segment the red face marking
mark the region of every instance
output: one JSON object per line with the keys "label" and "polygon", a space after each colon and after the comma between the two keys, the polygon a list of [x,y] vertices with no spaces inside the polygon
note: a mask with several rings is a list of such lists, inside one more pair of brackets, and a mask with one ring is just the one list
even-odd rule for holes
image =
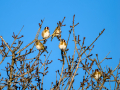
{"label": "red face marking", "polygon": [[49,27],[47,27],[45,28],[49,30]]}
{"label": "red face marking", "polygon": [[44,29],[48,29],[49,31],[49,27],[45,27]]}

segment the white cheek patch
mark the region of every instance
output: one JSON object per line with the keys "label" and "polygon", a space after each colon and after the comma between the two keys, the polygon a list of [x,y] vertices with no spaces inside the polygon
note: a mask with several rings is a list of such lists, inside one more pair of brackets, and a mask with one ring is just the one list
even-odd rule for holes
{"label": "white cheek patch", "polygon": [[45,38],[49,37],[50,34],[48,30],[44,35],[44,39]]}
{"label": "white cheek patch", "polygon": [[42,48],[38,45],[36,45],[36,48],[39,50]]}
{"label": "white cheek patch", "polygon": [[63,44],[58,47],[61,49],[65,49],[66,47],[67,46]]}

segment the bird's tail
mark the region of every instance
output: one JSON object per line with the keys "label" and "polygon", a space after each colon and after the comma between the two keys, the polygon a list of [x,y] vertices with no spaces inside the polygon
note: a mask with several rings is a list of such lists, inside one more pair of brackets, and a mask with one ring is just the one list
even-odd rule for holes
{"label": "bird's tail", "polygon": [[64,58],[63,54],[63,50],[61,50],[61,52],[62,60]]}
{"label": "bird's tail", "polygon": [[47,46],[44,47],[46,51],[47,47]]}
{"label": "bird's tail", "polygon": [[48,53],[47,49],[46,51],[47,47],[46,45],[44,48],[44,52],[45,51]]}

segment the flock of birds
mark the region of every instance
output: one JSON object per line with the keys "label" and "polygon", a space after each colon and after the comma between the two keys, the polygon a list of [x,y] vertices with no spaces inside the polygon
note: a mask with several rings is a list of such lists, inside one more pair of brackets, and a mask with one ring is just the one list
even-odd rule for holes
{"label": "flock of birds", "polygon": [[[36,40],[35,45],[36,43],[36,48],[39,50],[43,50],[47,52],[46,49],[47,47],[43,45],[45,43],[46,39],[50,37],[50,34],[49,27],[45,27],[43,31],[42,32],[42,38],[45,39],[43,43],[40,42],[40,40]],[[67,46],[66,41],[63,39],[61,39],[61,27],[60,26],[56,27],[56,28],[53,33],[51,37],[51,42],[53,38],[56,37],[60,40],[59,47],[61,50],[65,50]]]}
{"label": "flock of birds", "polygon": [[[61,39],[61,29],[59,25],[58,28],[57,26],[53,33],[51,37],[51,42],[53,38],[56,37],[60,40],[59,47],[60,50],[61,48],[61,51],[66,49],[67,45],[65,40],[63,39]],[[42,32],[42,38],[45,39],[44,42],[45,44],[45,40],[50,37],[50,34],[49,27],[45,27],[43,31]],[[48,53],[46,49],[47,47],[42,44],[44,43],[42,43],[38,40],[36,40],[35,45],[36,43],[36,47],[38,50],[42,50],[47,52]],[[93,74],[93,76],[97,81],[102,75],[99,71],[97,68]]]}

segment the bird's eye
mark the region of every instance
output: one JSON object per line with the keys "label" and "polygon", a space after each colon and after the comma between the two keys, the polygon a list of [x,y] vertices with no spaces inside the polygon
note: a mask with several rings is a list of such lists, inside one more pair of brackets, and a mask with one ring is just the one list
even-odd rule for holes
{"label": "bird's eye", "polygon": [[46,28],[49,29],[49,27]]}
{"label": "bird's eye", "polygon": [[44,29],[49,29],[49,27],[45,27]]}

